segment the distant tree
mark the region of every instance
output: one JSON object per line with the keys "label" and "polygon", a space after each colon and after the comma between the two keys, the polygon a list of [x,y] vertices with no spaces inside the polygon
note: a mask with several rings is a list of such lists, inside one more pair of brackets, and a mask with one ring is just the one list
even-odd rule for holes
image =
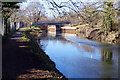
{"label": "distant tree", "polygon": [[13,13],[19,9],[19,6],[15,4],[20,3],[18,2],[2,2],[2,15],[4,19],[5,25],[5,32],[6,36],[9,30],[10,32],[9,28],[8,24],[7,26],[8,19],[12,14]]}
{"label": "distant tree", "polygon": [[83,6],[81,14],[84,18],[87,24],[89,24],[90,27],[92,27],[96,24],[94,23],[98,23],[95,21],[98,20],[99,15],[98,17],[99,13],[97,10],[97,9],[99,9],[92,4],[88,4],[85,6]]}
{"label": "distant tree", "polygon": [[[24,22],[29,24],[30,25],[31,20],[33,22],[37,22],[41,20],[42,18],[42,20],[46,20],[48,18],[44,15],[47,14],[45,12],[44,5],[43,5],[39,2],[31,2],[25,7],[20,9],[21,11],[19,12],[23,13],[21,15],[23,16],[21,17],[25,19],[23,19]],[[21,7],[23,7],[22,4]]]}
{"label": "distant tree", "polygon": [[111,31],[113,26],[113,22],[114,12],[113,2],[104,2],[103,9],[104,13],[103,20],[103,24],[105,29]]}
{"label": "distant tree", "polygon": [[[117,10],[116,13],[117,11],[117,15],[119,15],[120,9],[117,9],[115,9],[115,6],[114,2],[107,1],[105,2],[90,2],[92,3],[88,2],[77,1],[75,2],[74,0],[70,0],[58,3],[54,0],[46,0],[47,2],[51,4],[52,7],[50,7],[54,10],[58,10],[56,11],[61,12],[63,11],[59,11],[63,9],[65,11],[66,9],[66,13],[68,8],[70,12],[71,11],[72,11],[77,14],[77,16],[81,23],[82,22],[84,24],[89,24],[90,27],[92,27],[96,25],[97,24],[101,25],[99,26],[103,26],[102,28],[108,31],[111,31],[115,29],[114,27],[115,21],[115,10],[116,10]],[[119,4],[117,5],[118,7],[119,8]],[[118,1],[117,3],[119,3]],[[71,17],[73,17],[72,15]]]}
{"label": "distant tree", "polygon": [[[91,26],[94,25],[91,23],[95,22],[96,19],[98,14],[100,13],[96,10],[100,7],[94,7],[96,6],[98,2],[90,3],[80,1],[76,1],[76,2],[72,0],[66,1],[67,2],[62,2],[59,4],[55,2],[57,1],[53,0],[49,1],[51,0],[46,0],[52,5],[52,9],[61,10],[63,9],[61,9],[62,7],[65,12],[64,8],[65,9],[69,9],[69,11],[71,11],[75,13],[75,14],[74,18],[77,14],[77,16],[76,20],[79,20],[83,22],[81,23],[88,24]],[[61,12],[60,10],[59,12]],[[71,17],[73,17],[72,15]]]}

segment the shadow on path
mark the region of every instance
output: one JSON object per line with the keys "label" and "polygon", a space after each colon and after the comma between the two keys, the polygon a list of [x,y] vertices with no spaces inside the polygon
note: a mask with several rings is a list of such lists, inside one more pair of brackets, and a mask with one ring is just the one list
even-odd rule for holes
{"label": "shadow on path", "polygon": [[[19,75],[24,74],[28,74],[29,72],[29,76],[32,76],[30,75],[33,71],[34,73],[36,69],[37,72],[39,72],[39,76],[40,76],[40,72],[41,74],[42,72],[46,74],[47,74],[46,70],[50,71],[48,70],[50,69],[45,69],[44,63],[42,62],[45,62],[36,55],[31,52],[30,51],[29,47],[25,46],[27,45],[27,42],[24,42],[22,39],[21,32],[23,31],[18,30],[20,31],[18,31],[13,35],[8,38],[10,39],[4,39],[2,43],[2,79],[14,79],[18,77]],[[44,76],[42,75],[41,75],[42,77]],[[32,71],[29,71],[30,70]]]}

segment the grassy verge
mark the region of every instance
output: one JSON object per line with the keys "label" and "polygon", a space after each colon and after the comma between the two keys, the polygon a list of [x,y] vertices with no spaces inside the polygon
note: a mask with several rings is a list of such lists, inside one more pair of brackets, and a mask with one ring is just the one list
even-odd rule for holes
{"label": "grassy verge", "polygon": [[48,55],[46,55],[44,51],[40,48],[36,40],[34,35],[36,34],[32,35],[30,33],[35,31],[36,30],[32,31],[34,28],[31,29],[24,29],[22,33],[22,38],[26,41],[27,41],[31,51],[33,53],[36,55],[37,55],[38,58],[42,60],[42,63],[45,63],[43,65],[45,69],[49,70],[51,72],[57,76],[58,76],[60,77],[57,77],[57,79],[56,78],[54,79],[54,77],[53,76],[52,80],[57,80],[59,79],[60,80],[68,80],[64,77],[66,76],[61,75],[63,74],[61,73],[57,70],[54,62],[52,61],[51,60]]}

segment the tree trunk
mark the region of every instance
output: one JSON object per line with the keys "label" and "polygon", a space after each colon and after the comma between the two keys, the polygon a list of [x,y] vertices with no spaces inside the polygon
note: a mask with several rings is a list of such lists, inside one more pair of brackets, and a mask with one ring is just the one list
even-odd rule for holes
{"label": "tree trunk", "polygon": [[16,22],[14,22],[15,32],[16,30]]}
{"label": "tree trunk", "polygon": [[8,30],[7,26],[7,22],[8,18],[5,18],[5,35],[7,35],[7,30]]}
{"label": "tree trunk", "polygon": [[10,27],[10,22],[7,23],[8,29],[8,33],[12,32],[9,30],[11,30]]}

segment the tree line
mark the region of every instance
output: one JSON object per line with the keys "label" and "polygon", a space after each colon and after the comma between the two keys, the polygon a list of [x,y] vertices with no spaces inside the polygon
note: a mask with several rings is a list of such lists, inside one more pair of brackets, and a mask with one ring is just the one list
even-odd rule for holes
{"label": "tree line", "polygon": [[109,1],[103,2],[85,2],[79,1],[69,0],[65,2],[62,2],[58,4],[55,0],[46,0],[50,5],[51,3],[51,8],[49,9],[55,10],[61,15],[63,16],[58,16],[56,19],[58,19],[60,17],[60,19],[67,20],[69,20],[75,24],[87,24],[91,27],[93,27],[98,26],[103,28],[103,29],[108,31],[117,30],[119,29],[120,17],[120,1],[116,2],[112,2],[108,0]]}
{"label": "tree line", "polygon": [[[44,4],[42,4],[39,2],[31,2],[26,6],[28,7],[22,7],[24,6],[20,4],[18,5],[19,2],[2,2],[1,11],[2,9],[2,15],[4,19],[5,34],[9,33],[10,31],[10,26],[7,24],[9,20],[14,21],[12,22],[23,21],[26,26],[31,24],[31,22],[46,21],[51,20],[56,21],[69,21],[71,22],[73,26],[78,25],[84,24],[87,25],[92,28],[96,27],[100,27],[106,31],[119,31],[120,15],[120,1],[114,2],[109,1],[109,0],[105,2],[83,2],[79,0],[77,1],[72,0],[64,1],[59,1],[59,3],[58,3],[54,0],[42,0],[45,1],[47,5],[48,5],[50,10],[54,13],[53,16],[54,17],[53,19],[49,19],[47,15],[48,14],[45,8]],[[57,13],[57,17],[56,15]]]}

